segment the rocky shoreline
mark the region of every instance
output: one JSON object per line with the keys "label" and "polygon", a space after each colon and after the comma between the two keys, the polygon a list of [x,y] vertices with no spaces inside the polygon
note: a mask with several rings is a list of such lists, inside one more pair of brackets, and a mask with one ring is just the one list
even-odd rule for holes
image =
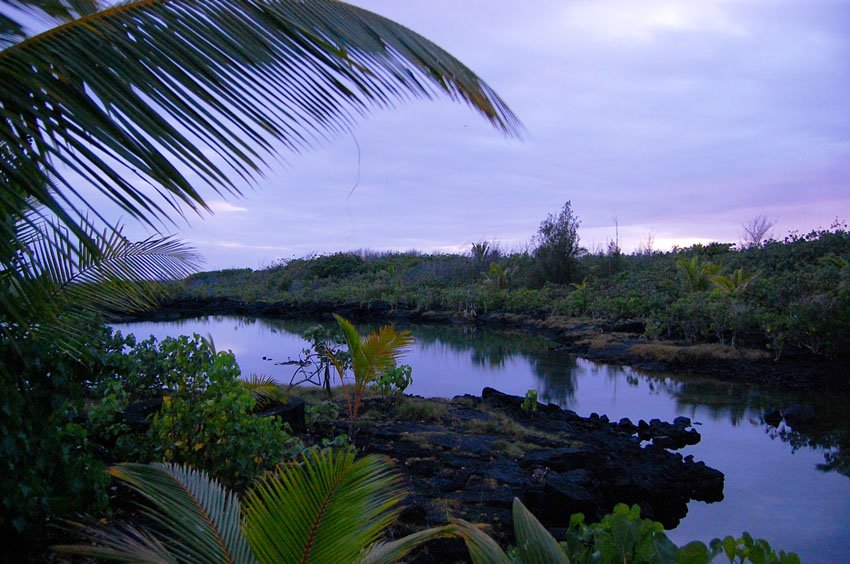
{"label": "rocky shoreline", "polygon": [[[676,418],[673,422],[624,420],[613,422],[598,414],[583,417],[552,404],[537,404],[536,410],[522,409],[523,399],[486,387],[480,396],[464,395],[448,400],[401,396],[390,399],[373,398],[364,400],[354,443],[359,453],[387,455],[402,475],[407,493],[400,517],[389,533],[396,538],[458,518],[485,525],[488,533],[504,547],[513,542],[511,503],[517,496],[557,537],[562,536],[572,514],[582,512],[593,522],[610,512],[617,503],[638,504],[642,514],[673,529],[687,513],[689,500],[715,502],[723,500],[724,473],[674,451],[699,442],[700,436],[687,417]],[[305,422],[305,401],[292,396],[255,414],[259,417],[277,416],[308,444],[320,442],[329,427],[311,429]],[[466,561],[468,552],[460,538],[428,542],[410,561],[421,563]],[[124,413],[125,424],[138,433],[145,429],[162,402],[154,399],[129,406]],[[337,435],[348,432],[348,420],[328,421]]]}
{"label": "rocky shoreline", "polygon": [[709,350],[673,343],[653,348],[646,345],[655,343],[644,338],[645,325],[640,320],[612,321],[497,313],[477,314],[396,308],[388,304],[372,304],[367,307],[354,304],[330,303],[244,302],[228,298],[172,299],[158,309],[130,316],[121,315],[123,321],[169,321],[204,315],[237,315],[286,318],[328,318],[332,312],[356,321],[378,321],[389,320],[414,323],[469,324],[496,329],[513,329],[545,336],[569,352],[593,361],[630,366],[649,372],[685,373],[738,383],[774,386],[792,389],[802,389],[820,386],[850,390],[850,370],[845,359],[827,359],[797,352],[787,352],[777,360],[763,352],[713,345]]}
{"label": "rocky shoreline", "polygon": [[[401,402],[419,402],[439,406],[421,418],[402,417],[396,404],[373,400],[363,407],[377,416],[363,419],[355,441],[360,452],[389,455],[404,476],[409,494],[394,533],[400,537],[426,527],[443,524],[451,517],[486,524],[491,535],[504,547],[512,542],[511,503],[516,496],[556,535],[568,526],[571,514],[581,512],[594,521],[611,511],[616,503],[639,504],[643,515],[659,521],[671,529],[686,515],[689,500],[715,502],[723,499],[724,474],[674,450],[699,441],[700,436],[685,417],[672,422],[611,422],[604,416],[583,417],[557,406],[539,404],[535,413],[521,409],[522,399],[486,387],[480,397],[465,395],[446,401],[406,397]],[[462,542],[447,540],[429,544],[414,561],[421,562],[463,561],[467,552]]]}

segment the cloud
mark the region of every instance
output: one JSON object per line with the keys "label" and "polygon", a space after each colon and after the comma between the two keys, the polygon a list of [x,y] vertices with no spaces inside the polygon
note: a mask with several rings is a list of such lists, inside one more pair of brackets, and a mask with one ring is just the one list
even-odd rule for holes
{"label": "cloud", "polygon": [[569,3],[564,9],[557,23],[573,32],[578,32],[597,39],[632,42],[647,42],[657,39],[660,35],[672,33],[715,33],[736,36],[746,35],[746,28],[722,2],[692,0],[684,1],[621,0],[607,2],[589,1]]}
{"label": "cloud", "polygon": [[207,202],[211,210],[216,214],[223,213],[237,213],[249,211],[248,208],[237,206],[226,201],[222,200],[213,200]]}

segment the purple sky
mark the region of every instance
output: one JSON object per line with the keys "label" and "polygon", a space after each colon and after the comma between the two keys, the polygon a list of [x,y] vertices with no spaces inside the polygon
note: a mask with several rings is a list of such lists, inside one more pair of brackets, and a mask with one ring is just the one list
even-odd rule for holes
{"label": "purple sky", "polygon": [[[360,0],[353,2],[404,24],[446,48],[494,87],[524,123],[528,133],[522,142],[504,138],[466,107],[445,101],[407,103],[394,110],[376,112],[353,131],[361,148],[360,167],[354,139],[345,136],[307,155],[289,156],[241,199],[211,200],[217,213],[177,230],[206,257],[205,268],[260,267],[279,259],[312,253],[359,249],[466,251],[471,242],[489,238],[509,249],[526,245],[543,218],[570,200],[581,221],[582,244],[591,249],[614,236],[613,215],[618,218],[623,249],[631,251],[651,233],[658,248],[712,241],[737,242],[742,223],[762,213],[776,221],[775,235],[827,226],[836,218],[850,219],[850,35],[850,11],[845,1],[780,1],[533,0],[523,3],[488,0],[398,2],[394,0]],[[142,228],[131,225],[129,233],[140,237]],[[348,198],[359,174],[359,186]]]}

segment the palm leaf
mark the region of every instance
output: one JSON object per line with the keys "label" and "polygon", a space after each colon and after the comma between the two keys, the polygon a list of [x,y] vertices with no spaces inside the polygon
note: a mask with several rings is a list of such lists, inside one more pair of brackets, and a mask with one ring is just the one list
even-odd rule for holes
{"label": "palm leaf", "polygon": [[156,564],[177,564],[178,561],[165,544],[150,534],[127,525],[108,527],[99,526],[87,527],[81,524],[77,524],[81,529],[83,537],[93,544],[92,546],[76,545],[56,545],[51,547],[54,552],[65,554],[72,554],[92,558],[121,562],[147,563]]}
{"label": "palm leaf", "polygon": [[443,525],[445,526],[431,528],[411,534],[391,542],[379,543],[370,549],[360,562],[360,564],[391,564],[399,561],[412,551],[426,542],[440,538],[459,537],[458,529],[455,524]]}
{"label": "palm leaf", "polygon": [[153,506],[146,514],[170,532],[174,552],[181,560],[197,562],[255,562],[249,547],[241,531],[242,519],[240,502],[235,493],[226,489],[204,472],[172,464],[131,464],[127,463],[110,468],[110,474],[119,478],[152,502]]}
{"label": "palm leaf", "polygon": [[245,500],[246,519],[245,534],[260,562],[281,563],[315,562],[332,564],[358,561],[365,548],[374,544],[388,525],[396,518],[398,504],[403,496],[399,489],[400,477],[392,471],[386,458],[373,455],[355,461],[353,452],[314,452],[304,456],[303,465],[286,465],[257,483]]}
{"label": "palm leaf", "polygon": [[[239,192],[238,182],[259,178],[267,157],[284,149],[299,152],[351,127],[353,121],[373,108],[387,107],[411,97],[432,98],[438,93],[468,104],[504,133],[518,134],[519,121],[492,89],[450,54],[407,28],[365,10],[335,0],[136,0],[85,16],[0,50],[0,112],[0,143],[10,155],[0,163],[0,177],[5,185],[0,202],[0,217],[29,207],[30,196],[46,208],[79,239],[87,235],[74,219],[97,213],[75,184],[80,176],[132,217],[153,225],[176,214],[207,207],[190,176],[218,192]],[[8,256],[15,233],[6,222],[0,221],[0,257]]]}
{"label": "palm leaf", "polygon": [[505,553],[494,540],[477,526],[463,520],[458,519],[451,522],[457,527],[458,532],[465,542],[473,564],[510,564],[510,560]]}
{"label": "palm leaf", "polygon": [[7,5],[15,9],[18,13],[0,14],[0,47],[17,42],[26,37],[25,26],[20,16],[25,15],[30,18],[34,18],[55,23],[60,23],[72,20],[76,18],[96,12],[100,8],[98,0],[3,0]]}
{"label": "palm leaf", "polygon": [[352,368],[357,384],[366,384],[377,374],[395,366],[399,357],[411,347],[414,341],[410,331],[406,330],[400,332],[389,326],[384,326],[368,335],[365,339],[360,336],[353,324],[338,315],[334,314],[335,318],[340,326],[350,354]]}
{"label": "palm leaf", "polygon": [[[140,533],[131,528],[95,530],[89,537],[100,546],[92,547],[61,546],[55,548],[64,552],[89,555],[112,560],[132,561],[137,547],[142,547],[155,562],[230,563],[254,563],[255,559],[242,532],[241,506],[238,497],[204,472],[172,464],[142,464],[126,463],[109,468],[109,473],[124,482],[147,499],[151,505],[144,512],[162,531],[155,534]],[[126,549],[122,549],[122,542],[127,542]]]}
{"label": "palm leaf", "polygon": [[252,374],[248,379],[243,381],[244,387],[248,390],[255,401],[257,409],[263,409],[274,401],[280,401],[285,398],[285,394],[275,379],[270,376]]}
{"label": "palm leaf", "polygon": [[86,232],[86,240],[95,243],[92,251],[86,241],[74,238],[58,224],[49,220],[38,221],[37,210],[29,213],[18,222],[20,246],[12,267],[0,271],[4,291],[0,292],[0,306],[6,319],[44,336],[58,336],[61,344],[75,349],[75,337],[79,337],[80,318],[89,312],[136,311],[151,308],[162,297],[162,288],[158,281],[181,278],[196,270],[199,260],[194,250],[172,237],[151,237],[141,242],[130,242],[120,231],[106,228],[98,232],[83,224],[79,227]]}
{"label": "palm leaf", "polygon": [[517,542],[517,550],[520,562],[526,564],[548,563],[553,564],[569,564],[570,560],[558,543],[548,531],[518,499],[514,497],[512,511],[513,521]]}
{"label": "palm leaf", "polygon": [[376,375],[392,368],[397,364],[397,360],[411,347],[414,341],[410,331],[406,330],[400,332],[389,326],[383,326],[377,331],[371,332],[363,342],[361,348],[363,352],[364,366],[360,367],[362,371],[367,376],[367,380],[371,380]]}

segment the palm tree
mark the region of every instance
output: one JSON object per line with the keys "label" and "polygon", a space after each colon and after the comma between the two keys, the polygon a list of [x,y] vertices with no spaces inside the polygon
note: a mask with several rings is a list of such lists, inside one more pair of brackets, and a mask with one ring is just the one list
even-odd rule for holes
{"label": "palm tree", "polygon": [[[341,329],[348,348],[347,360],[329,350],[328,354],[338,373],[349,412],[349,436],[353,437],[356,430],[355,425],[366,388],[381,374],[395,367],[400,356],[412,346],[413,338],[409,330],[399,331],[389,326],[384,326],[362,339],[355,326],[337,314],[333,315]],[[346,386],[345,374],[349,365],[354,376],[354,380],[350,388]]]}
{"label": "palm tree", "polygon": [[[11,0],[0,11],[0,44],[8,45],[0,53],[0,109],[0,147],[4,156],[0,161],[0,268],[14,276],[13,257],[20,243],[15,218],[40,208],[56,219],[54,225],[82,241],[90,252],[98,252],[91,225],[106,221],[77,185],[80,176],[129,216],[157,229],[176,215],[208,209],[199,189],[204,186],[220,193],[239,193],[238,182],[258,180],[268,157],[285,150],[300,152],[350,128],[356,118],[411,97],[431,98],[439,93],[468,104],[504,133],[517,134],[520,126],[515,116],[489,86],[448,53],[411,30],[368,11],[334,0],[134,0],[103,9],[96,0],[50,2],[43,0]],[[21,11],[65,22],[38,35],[26,36]]]}
{"label": "palm tree", "polygon": [[433,528],[390,542],[379,542],[387,528],[396,519],[404,493],[400,486],[400,476],[393,471],[387,458],[371,454],[356,461],[352,451],[329,451],[304,454],[301,464],[294,463],[282,466],[259,481],[241,502],[235,493],[226,489],[204,472],[171,464],[123,464],[110,468],[109,473],[124,482],[148,501],[143,514],[158,527],[145,532],[130,525],[84,529],[84,534],[96,546],[56,546],[54,550],[110,560],[157,563],[195,562],[264,563],[321,563],[360,562],[373,564],[396,562],[413,549],[430,539],[457,534],[454,525]]}
{"label": "palm tree", "polygon": [[199,259],[194,250],[175,238],[154,236],[144,240],[133,242],[124,237],[121,228],[106,227],[101,231],[95,231],[88,225],[80,225],[89,240],[94,243],[94,250],[81,240],[72,236],[54,221],[26,218],[16,221],[17,251],[10,259],[8,268],[0,269],[0,328],[7,336],[21,330],[36,338],[51,337],[53,341],[71,352],[80,345],[79,338],[83,336],[84,318],[90,311],[134,311],[149,308],[162,296],[162,288],[155,282],[185,276],[195,270]]}
{"label": "palm tree", "polygon": [[689,261],[683,258],[676,259],[676,267],[682,289],[686,293],[703,292],[710,288],[712,280],[712,276],[718,274],[720,267],[708,261],[702,261],[699,256],[694,255]]}
{"label": "palm tree", "polygon": [[722,292],[727,295],[737,297],[743,296],[754,282],[761,276],[761,270],[754,273],[748,273],[739,267],[728,276],[719,274],[710,277],[711,282]]}

